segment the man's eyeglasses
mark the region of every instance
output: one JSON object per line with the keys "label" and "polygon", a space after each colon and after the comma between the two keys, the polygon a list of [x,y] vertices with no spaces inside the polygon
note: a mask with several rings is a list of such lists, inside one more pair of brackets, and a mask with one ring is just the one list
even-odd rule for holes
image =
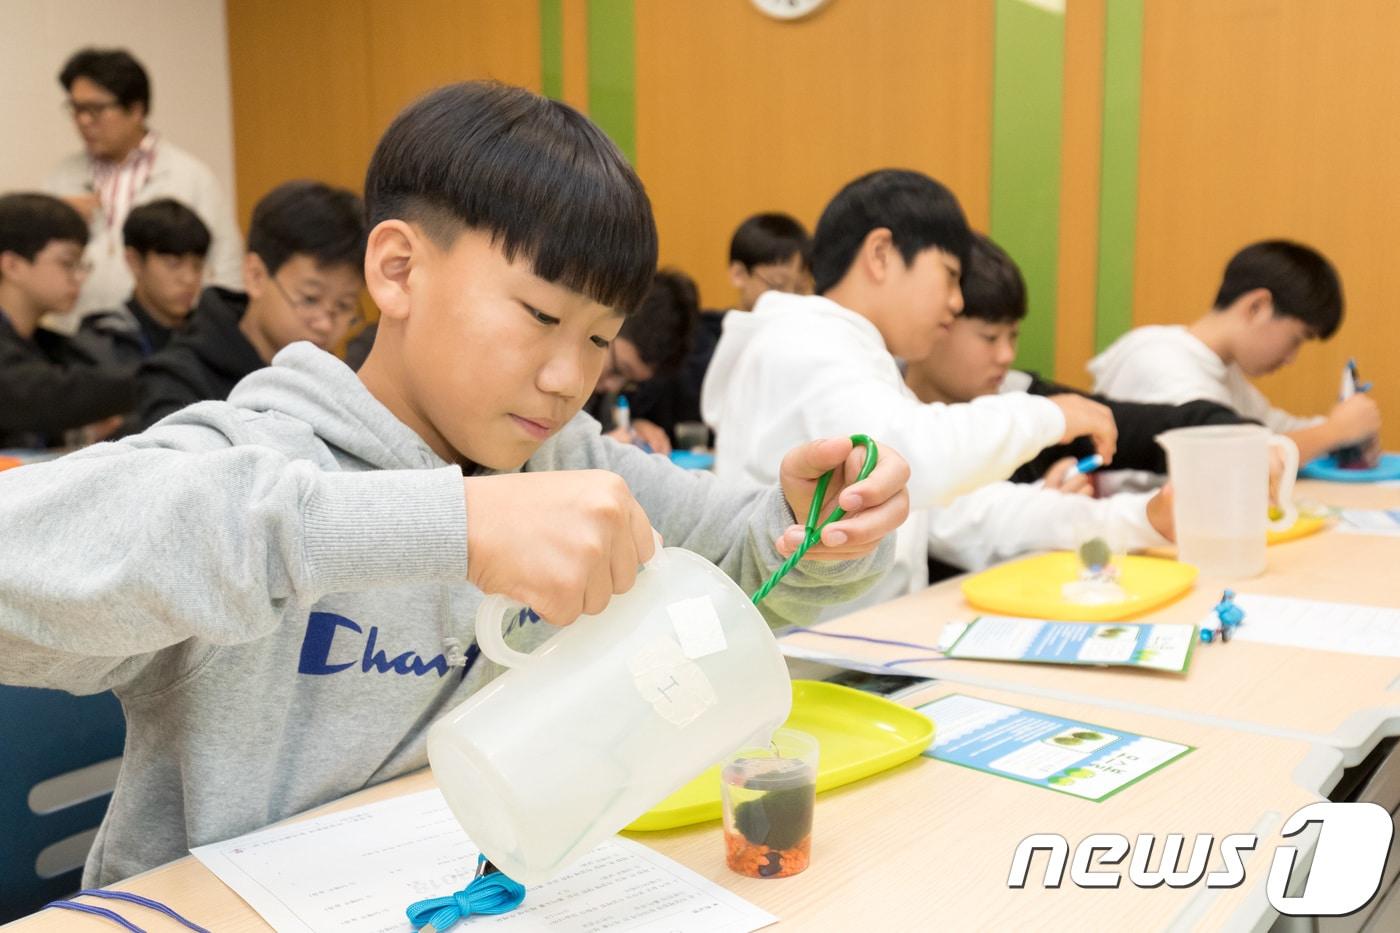
{"label": "man's eyeglasses", "polygon": [[78,119],[82,118],[99,119],[107,110],[122,108],[121,102],[115,101],[80,103],[70,99],[64,102],[63,107],[73,118]]}
{"label": "man's eyeglasses", "polygon": [[334,302],[325,298],[317,299],[293,296],[274,275],[269,278],[287,303],[305,320],[309,322],[323,315],[335,326],[354,325],[360,318],[358,305],[350,302]]}

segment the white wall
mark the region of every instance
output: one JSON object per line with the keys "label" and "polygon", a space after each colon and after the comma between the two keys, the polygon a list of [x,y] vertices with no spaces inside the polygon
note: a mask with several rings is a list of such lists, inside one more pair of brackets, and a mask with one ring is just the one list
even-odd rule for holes
{"label": "white wall", "polygon": [[151,127],[206,162],[234,200],[231,102],[224,0],[0,0],[0,192],[39,189],[55,162],[81,145],[71,120],[62,107],[65,95],[56,78],[68,56],[82,46],[124,47],[143,63],[150,76],[152,91]]}

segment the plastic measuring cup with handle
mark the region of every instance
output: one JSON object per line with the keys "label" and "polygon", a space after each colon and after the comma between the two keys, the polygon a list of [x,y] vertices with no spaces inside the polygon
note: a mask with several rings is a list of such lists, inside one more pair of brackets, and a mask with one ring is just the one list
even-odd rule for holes
{"label": "plastic measuring cup with handle", "polygon": [[[1289,529],[1298,516],[1291,496],[1298,467],[1298,449],[1292,440],[1257,425],[1222,425],[1174,429],[1157,436],[1157,442],[1166,450],[1170,480],[1174,488],[1174,519],[1179,561],[1196,565],[1205,577],[1236,579],[1256,576],[1266,568],[1267,531]],[[1270,447],[1280,447],[1285,463],[1277,493],[1282,516],[1270,522],[1268,496]]]}
{"label": "plastic measuring cup with handle", "polygon": [[476,639],[484,656],[509,669],[435,723],[428,733],[427,750],[434,775],[454,815],[487,858],[506,875],[528,886],[549,879],[707,768],[743,745],[766,744],[791,711],[791,687],[786,665],[768,625],[742,590],[713,564],[687,550],[659,547],[630,590],[613,598],[603,613],[580,618],[530,654],[508,647],[502,631],[503,618],[517,618],[522,608],[499,596],[486,596],[476,616]]}

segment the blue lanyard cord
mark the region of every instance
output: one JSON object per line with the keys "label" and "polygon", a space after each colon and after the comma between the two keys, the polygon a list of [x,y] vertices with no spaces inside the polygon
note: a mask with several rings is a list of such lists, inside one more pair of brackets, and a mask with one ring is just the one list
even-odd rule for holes
{"label": "blue lanyard cord", "polygon": [[[819,523],[821,510],[825,502],[825,495],[835,470],[822,474],[815,487],[805,525],[804,540],[793,553],[752,596],[752,603],[757,605],[771,592],[788,572],[801,560],[808,550],[820,541],[821,531],[827,526],[845,516],[845,510],[838,505],[827,518]],[[853,484],[866,479],[876,466],[878,457],[877,444],[867,435],[857,434],[849,436],[854,445],[865,449],[865,460]]]}
{"label": "blue lanyard cord", "polygon": [[483,854],[479,855],[476,875],[466,887],[450,896],[426,899],[415,902],[406,909],[407,918],[416,931],[427,925],[440,932],[447,930],[459,921],[474,914],[483,915],[501,914],[514,909],[522,903],[526,895],[525,887],[491,867]]}
{"label": "blue lanyard cord", "polygon": [[783,631],[783,635],[794,633],[801,633],[830,638],[857,641],[890,646],[910,648],[934,652],[940,655],[945,653],[936,647],[916,643],[859,635],[830,632],[819,629],[799,626],[792,626]]}
{"label": "blue lanyard cord", "polygon": [[207,929],[187,919],[168,906],[155,900],[131,893],[122,891],[90,889],[83,889],[76,896],[86,896],[123,901],[151,909],[170,917],[195,933],[211,933]]}
{"label": "blue lanyard cord", "polygon": [[56,908],[74,911],[102,917],[113,922],[134,933],[147,933],[142,929],[113,911],[103,908],[79,903],[69,900],[57,900],[44,905],[43,909]]}

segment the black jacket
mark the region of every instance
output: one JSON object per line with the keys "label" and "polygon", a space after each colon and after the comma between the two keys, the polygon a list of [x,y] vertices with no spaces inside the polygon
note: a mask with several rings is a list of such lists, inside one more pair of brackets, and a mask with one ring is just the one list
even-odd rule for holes
{"label": "black jacket", "polygon": [[225,399],[243,377],[267,365],[238,327],[248,301],[246,294],[211,286],[203,293],[188,328],[174,336],[164,349],[148,358],[139,371],[140,397],[135,427],[143,430],[171,413],[199,401]]}
{"label": "black jacket", "polygon": [[727,312],[702,311],[694,329],[691,349],[677,373],[652,379],[639,385],[634,393],[629,394],[633,418],[652,421],[664,429],[674,442],[675,438],[674,430],[676,423],[703,420],[700,414],[700,398],[703,381],[721,335],[724,317]]}
{"label": "black jacket", "polygon": [[63,445],[63,432],[132,410],[136,400],[136,382],[132,367],[105,367],[91,364],[66,338],[40,328],[30,340],[20,336],[0,309],[0,447],[43,448]]}
{"label": "black jacket", "polygon": [[[133,296],[125,305],[125,310],[117,309],[95,313],[84,318],[73,340],[74,345],[83,353],[99,364],[136,367],[144,360],[163,349],[177,332],[157,322]],[[136,326],[132,327],[133,318]]]}
{"label": "black jacket", "polygon": [[[1084,395],[1110,407],[1118,428],[1117,451],[1109,468],[1116,470],[1137,470],[1166,474],[1165,452],[1155,441],[1156,436],[1170,429],[1203,425],[1253,423],[1226,406],[1207,400],[1198,400],[1177,405],[1127,402],[1083,392],[1044,379],[1033,373],[1028,373],[1032,380],[1026,391],[1031,394],[1045,396],[1067,393]],[[1066,457],[1080,458],[1095,453],[1089,438],[1080,438],[1069,444],[1050,446],[1017,470],[1010,479],[1015,482],[1033,482],[1041,479],[1054,463]]]}

